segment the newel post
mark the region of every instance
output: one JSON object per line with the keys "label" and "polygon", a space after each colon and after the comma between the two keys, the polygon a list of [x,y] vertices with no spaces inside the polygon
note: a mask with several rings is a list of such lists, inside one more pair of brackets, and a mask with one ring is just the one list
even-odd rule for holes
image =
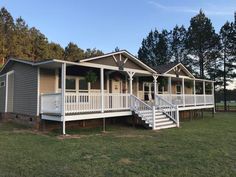
{"label": "newel post", "polygon": [[176,118],[177,126],[178,128],[180,124],[179,123],[179,109],[177,104],[176,106]]}
{"label": "newel post", "polygon": [[152,127],[154,131],[155,129],[155,125],[156,127],[155,122],[155,113],[156,115],[155,109],[155,105],[152,106],[153,122],[153,127]]}

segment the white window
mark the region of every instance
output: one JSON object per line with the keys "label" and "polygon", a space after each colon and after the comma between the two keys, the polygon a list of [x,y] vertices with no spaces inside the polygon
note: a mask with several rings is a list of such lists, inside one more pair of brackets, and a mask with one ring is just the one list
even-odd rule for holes
{"label": "white window", "polygon": [[3,87],[5,87],[5,81],[1,81],[0,84],[0,88]]}

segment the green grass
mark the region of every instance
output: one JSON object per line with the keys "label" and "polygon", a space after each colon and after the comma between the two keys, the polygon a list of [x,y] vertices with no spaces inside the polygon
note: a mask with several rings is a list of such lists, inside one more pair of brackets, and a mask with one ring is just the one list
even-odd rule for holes
{"label": "green grass", "polygon": [[214,119],[210,115],[198,120],[188,121],[181,123],[181,128],[177,128],[158,131],[147,130],[139,128],[123,127],[114,126],[108,127],[108,133],[101,133],[101,129],[70,131],[73,136],[78,138],[59,139],[56,132],[46,134],[42,134],[32,131],[26,127],[22,127],[18,125],[9,123],[0,124],[0,175],[5,177],[10,176],[18,177],[23,176],[40,176],[45,177],[58,176],[69,176],[73,177],[78,176],[89,176],[126,177],[130,176],[167,177],[190,177],[194,176],[199,177],[236,177],[236,113],[217,113]]}
{"label": "green grass", "polygon": [[[227,102],[227,105],[232,106],[236,106],[236,103]],[[216,103],[217,106],[224,106],[224,103]]]}

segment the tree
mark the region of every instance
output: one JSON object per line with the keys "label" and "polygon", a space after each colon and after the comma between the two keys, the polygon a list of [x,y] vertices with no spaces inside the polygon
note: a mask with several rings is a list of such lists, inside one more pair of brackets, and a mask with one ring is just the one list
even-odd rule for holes
{"label": "tree", "polygon": [[115,52],[119,52],[120,50],[118,46],[117,46],[114,51]]}
{"label": "tree", "polygon": [[213,51],[217,42],[217,36],[210,20],[205,15],[201,9],[198,15],[197,15],[191,19],[187,34],[187,40],[186,42],[189,55],[192,55],[195,60],[193,60],[193,64],[197,64],[199,67],[200,71],[199,73],[201,78],[205,77],[204,69],[205,71],[205,64],[207,60],[208,53]]}
{"label": "tree", "polygon": [[48,47],[48,43],[47,39],[40,31],[33,27],[34,28],[29,29],[31,42],[32,46],[31,53],[31,58],[35,61],[37,61],[43,59],[48,59],[49,57]]}
{"label": "tree", "polygon": [[91,49],[86,49],[86,51],[84,53],[84,58],[88,58],[93,57],[100,56],[104,54],[101,50],[98,50],[95,48]]}
{"label": "tree", "polygon": [[187,31],[183,25],[179,27],[180,26],[176,25],[173,30],[171,36],[171,46],[172,56],[172,60],[176,62],[180,62],[184,64],[188,69],[192,70],[191,65],[191,59],[189,59],[187,55],[188,53],[186,47]]}
{"label": "tree", "polygon": [[226,86],[228,85],[228,82],[232,82],[232,80],[236,75],[235,71],[236,67],[234,63],[236,62],[235,47],[236,40],[235,33],[234,23],[232,23],[226,22],[223,26],[220,31],[221,41],[222,47],[221,54],[222,52],[223,66],[223,77],[224,85],[223,83],[224,89],[224,106],[225,112],[227,109],[227,100],[226,96],[227,92]]}
{"label": "tree", "polygon": [[15,27],[14,20],[10,13],[8,12],[6,8],[2,7],[0,11],[0,19],[2,27],[2,33],[4,40],[2,40],[2,50],[3,54],[2,54],[4,58],[8,58],[14,55],[15,45],[15,37],[14,33]]}
{"label": "tree", "polygon": [[[138,58],[143,62],[148,65],[149,65],[153,66],[154,64],[155,55],[154,52],[154,40],[155,42],[154,32],[152,31],[150,31],[147,37],[145,38],[147,39],[143,39],[141,46],[139,49],[138,54]],[[155,29],[155,33],[158,33],[157,29],[156,31]],[[156,38],[157,36],[159,34],[156,34]]]}
{"label": "tree", "polygon": [[65,60],[72,61],[76,61],[84,58],[84,51],[81,49],[75,44],[71,42],[70,42],[65,49],[64,58]]}
{"label": "tree", "polygon": [[138,52],[138,58],[142,61],[148,65],[150,65],[156,67],[156,66],[169,63],[170,59],[169,51],[169,34],[170,34],[167,30],[163,30],[160,34],[156,29],[154,32],[152,31],[149,33],[146,39],[143,39],[142,44]]}
{"label": "tree", "polygon": [[15,51],[14,53],[15,57],[19,58],[30,59],[31,53],[32,44],[31,44],[29,32],[28,26],[24,20],[20,17],[16,19],[15,30],[16,42],[16,46]]}
{"label": "tree", "polygon": [[64,50],[60,45],[53,42],[52,42],[48,44],[49,55],[48,58],[55,59],[61,59],[61,60],[65,58],[63,58],[64,56]]}

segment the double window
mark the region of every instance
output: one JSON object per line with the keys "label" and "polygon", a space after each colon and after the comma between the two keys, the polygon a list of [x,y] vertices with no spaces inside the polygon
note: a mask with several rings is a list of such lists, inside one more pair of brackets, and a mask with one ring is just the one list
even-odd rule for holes
{"label": "double window", "polygon": [[[66,80],[66,91],[69,92],[78,92],[87,93],[89,89],[88,83],[87,82],[84,78],[80,77],[67,77]],[[59,76],[58,88],[61,89],[61,79]]]}
{"label": "double window", "polygon": [[[68,76],[66,79],[66,92],[75,93],[88,93],[89,91],[89,86],[87,81],[82,77],[78,77]],[[80,103],[87,103],[89,101],[88,96],[83,94],[79,94],[79,97],[74,97],[73,100],[74,98],[73,102],[77,102],[77,98],[78,99]],[[60,90],[61,88],[61,79],[59,76],[58,87]]]}

